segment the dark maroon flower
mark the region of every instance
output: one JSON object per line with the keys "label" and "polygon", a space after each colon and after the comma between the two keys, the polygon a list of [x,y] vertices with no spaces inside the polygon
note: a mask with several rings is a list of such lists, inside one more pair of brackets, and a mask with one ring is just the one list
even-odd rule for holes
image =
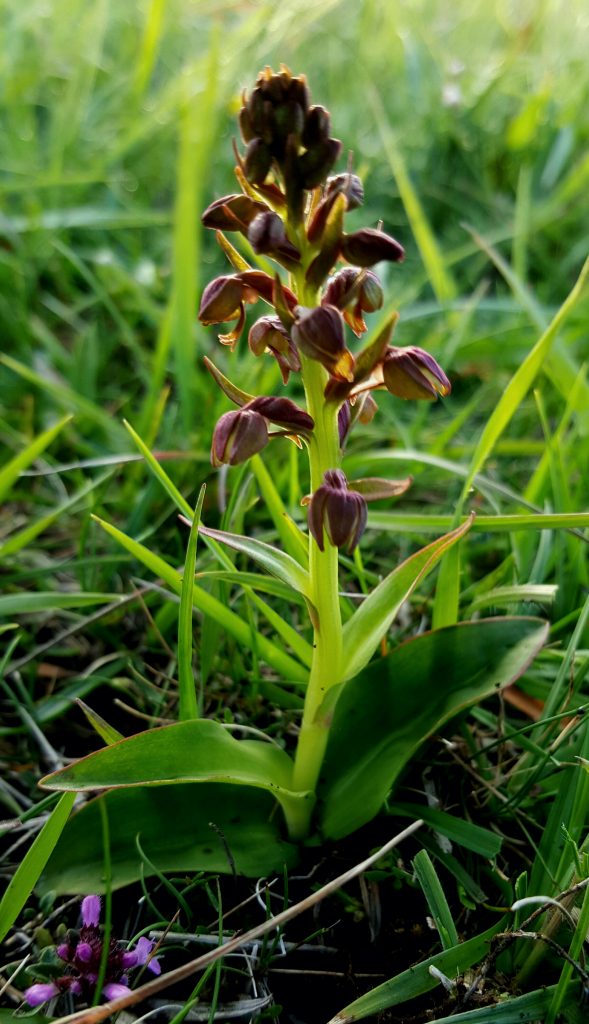
{"label": "dark maroon flower", "polygon": [[282,218],[275,212],[267,210],[256,215],[248,227],[248,239],[254,251],[259,254],[267,254],[290,261],[300,261],[300,254],[298,250],[288,239]]}
{"label": "dark maroon flower", "polygon": [[393,394],[404,399],[415,399],[434,400],[438,395],[445,396],[451,392],[451,384],[443,370],[432,356],[421,348],[411,346],[406,348],[389,347],[385,355],[382,367],[383,381],[387,389]]}
{"label": "dark maroon flower", "polygon": [[228,412],[221,416],[216,425],[213,434],[211,450],[211,462],[213,466],[218,467],[223,464],[236,465],[245,461],[265,447],[269,439],[266,419],[261,413],[245,406],[240,409]]}
{"label": "dark maroon flower", "polygon": [[345,345],[343,321],[341,314],[335,307],[327,305],[311,309],[302,309],[292,329],[292,338],[299,351],[322,364],[337,379],[348,381],[353,379],[354,357]]}
{"label": "dark maroon flower", "polygon": [[345,474],[340,470],[329,470],[324,475],[324,482],[311,496],[308,506],[308,527],[320,550],[324,551],[324,529],[331,543],[338,548],[346,547],[350,554],[358,543],[365,529],[367,516],[367,507],[365,498],[356,491],[349,489]]}
{"label": "dark maroon flower", "polygon": [[288,382],[290,372],[299,372],[301,368],[300,358],[288,331],[277,316],[264,316],[257,320],[251,327],[248,338],[248,342],[250,349],[254,355],[258,356],[269,350],[279,364],[284,384]]}
{"label": "dark maroon flower", "polygon": [[362,267],[370,267],[381,261],[390,261],[397,262],[404,259],[404,249],[395,239],[381,231],[375,229],[365,228],[344,236],[341,249],[343,255],[349,263]]}

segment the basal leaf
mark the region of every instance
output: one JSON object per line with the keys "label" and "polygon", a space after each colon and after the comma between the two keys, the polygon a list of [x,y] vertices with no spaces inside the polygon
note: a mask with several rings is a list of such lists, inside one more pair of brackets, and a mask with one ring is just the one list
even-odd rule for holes
{"label": "basal leaf", "polygon": [[40,784],[49,789],[84,791],[108,788],[160,785],[193,782],[211,782],[234,784],[268,790],[281,803],[288,819],[291,809],[310,798],[309,794],[292,790],[292,762],[286,753],[275,745],[257,740],[236,740],[221,724],[207,720],[188,720],[135,735],[85,757],[43,779]]}
{"label": "basal leaf", "polygon": [[416,586],[436,565],[444,553],[465,535],[474,521],[472,516],[454,530],[428,545],[409,558],[389,574],[370,594],[346,624],[343,631],[343,663],[346,667],[346,678],[350,679],[363,669],[377,648],[381,639],[394,620],[402,604],[410,595]]}
{"label": "basal leaf", "polygon": [[490,695],[519,677],[542,646],[548,631],[548,625],[537,619],[523,617],[494,619],[465,623],[424,634],[402,644],[387,656],[371,665],[344,686],[336,706],[322,774],[320,793],[323,803],[321,825],[326,837],[337,838],[346,835],[375,816],[403,767],[423,741],[462,709]]}
{"label": "basal leaf", "polygon": [[163,787],[154,786],[111,790],[92,800],[71,817],[39,882],[38,889],[43,893],[90,893],[104,891],[101,806],[106,809],[110,823],[112,886],[117,889],[153,872],[149,865],[142,865],[135,838],[140,837],[141,846],[154,867],[161,871],[193,872],[202,870],[229,873],[235,868],[236,872],[251,877],[260,877],[293,866],[297,859],[297,848],[281,839],[279,817],[274,814],[276,803],[269,794],[257,789],[238,786],[189,783]]}

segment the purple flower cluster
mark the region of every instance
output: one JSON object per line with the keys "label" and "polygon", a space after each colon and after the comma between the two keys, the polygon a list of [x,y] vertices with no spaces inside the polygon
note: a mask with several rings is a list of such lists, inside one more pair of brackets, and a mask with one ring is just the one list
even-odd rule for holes
{"label": "purple flower cluster", "polygon": [[[81,905],[82,926],[79,932],[68,932],[66,940],[56,948],[57,955],[64,963],[64,973],[51,981],[32,985],[24,993],[26,1001],[31,1007],[36,1007],[63,993],[68,992],[89,1002],[93,997],[98,979],[103,951],[103,941],[99,925],[100,913],[100,898],[94,894],[84,898]],[[135,967],[146,965],[151,972],[157,975],[162,971],[157,959],[151,956],[153,943],[145,937],[140,937],[133,949],[126,949],[123,943],[111,939],[109,946],[102,994],[105,999],[110,1000],[126,995],[129,991],[127,971]]]}

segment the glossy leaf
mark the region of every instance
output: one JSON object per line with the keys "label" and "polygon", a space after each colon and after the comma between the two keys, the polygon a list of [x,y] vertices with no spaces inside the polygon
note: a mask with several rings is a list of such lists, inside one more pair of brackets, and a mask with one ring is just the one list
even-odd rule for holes
{"label": "glossy leaf", "polygon": [[111,826],[111,846],[112,886],[117,889],[153,872],[149,864],[143,864],[135,843],[138,835],[146,855],[158,871],[205,871],[231,873],[234,863],[237,874],[256,877],[282,871],[284,865],[293,866],[297,859],[297,848],[281,839],[279,818],[275,813],[275,800],[262,790],[231,785],[223,786],[205,783],[112,790],[91,801],[71,817],[39,883],[40,893],[91,893],[104,890],[101,807],[106,808]]}
{"label": "glossy leaf", "polygon": [[488,696],[517,679],[539,651],[547,635],[548,626],[539,619],[523,618],[492,619],[466,623],[424,634],[402,644],[386,657],[374,663],[344,686],[336,706],[322,774],[320,794],[323,800],[321,823],[326,837],[337,838],[346,835],[375,816],[403,767],[421,744],[459,711]]}
{"label": "glossy leaf", "polygon": [[155,785],[189,782],[214,782],[256,787],[268,790],[279,800],[287,816],[292,808],[309,798],[307,793],[296,793],[291,789],[292,761],[284,751],[272,744],[254,740],[236,740],[221,724],[208,720],[190,720],[140,733],[91,754],[44,778],[41,783],[47,789],[84,791],[108,788]]}
{"label": "glossy leaf", "polygon": [[438,562],[444,553],[448,550],[468,532],[473,521],[471,517],[457,528],[420,550],[391,572],[368,596],[343,628],[343,663],[346,667],[345,678],[350,679],[365,667],[376,650],[381,639],[394,620],[402,604],[410,595],[419,582],[425,578]]}

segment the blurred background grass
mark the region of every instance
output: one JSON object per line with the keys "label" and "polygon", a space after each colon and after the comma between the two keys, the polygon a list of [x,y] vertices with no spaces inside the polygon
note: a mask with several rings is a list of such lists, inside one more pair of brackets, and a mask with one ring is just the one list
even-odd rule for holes
{"label": "blurred background grass", "polygon": [[[208,453],[213,422],[228,405],[202,370],[202,356],[209,353],[246,390],[270,392],[280,381],[273,361],[251,359],[245,347],[230,358],[195,317],[201,287],[224,266],[211,234],[200,231],[199,213],[213,198],[234,190],[232,144],[241,89],[251,87],[260,66],[283,62],[309,78],[314,98],[331,110],[334,129],[364,180],[367,202],[349,218],[356,225],[383,223],[407,247],[406,263],[385,270],[388,303],[402,312],[397,342],[422,344],[436,354],[455,382],[452,400],[431,406],[384,402],[375,422],[351,441],[359,472],[364,451],[401,445],[464,459],[509,379],[573,284],[588,248],[589,16],[584,2],[446,0],[293,0],[277,3],[192,0],[29,0],[0,0],[2,18],[0,168],[0,436],[5,460],[66,411],[76,414],[46,455],[41,471],[71,467],[17,483],[2,528],[3,539],[61,507],[63,511],[31,548],[18,542],[4,568],[7,586],[63,586],[51,566],[64,558],[81,589],[120,588],[88,512],[104,509],[132,534],[155,537],[167,516],[171,529],[154,542],[180,563],[184,555],[170,502],[138,466],[104,478],[93,466],[133,450],[120,420],[127,416],[149,444],[186,453],[169,471],[190,501],[210,472]],[[537,506],[569,511],[587,508],[588,389],[582,364],[589,354],[586,327],[589,304],[585,298],[567,323],[559,372],[540,379],[540,399],[529,395],[496,451],[501,460],[490,466],[522,494],[550,433],[559,430],[559,451],[532,488]],[[570,539],[539,548],[528,538],[512,543],[523,580],[550,583],[574,566],[562,614],[578,607],[584,576]],[[462,483],[456,476],[439,478],[439,468],[425,468],[415,502],[449,513]],[[276,481],[294,510],[300,491],[293,463],[281,452],[268,454]],[[481,569],[497,565],[497,540],[477,546]],[[249,478],[239,477],[240,511],[254,500]],[[513,498],[495,506],[518,511]],[[390,547],[375,557],[390,565]]]}

